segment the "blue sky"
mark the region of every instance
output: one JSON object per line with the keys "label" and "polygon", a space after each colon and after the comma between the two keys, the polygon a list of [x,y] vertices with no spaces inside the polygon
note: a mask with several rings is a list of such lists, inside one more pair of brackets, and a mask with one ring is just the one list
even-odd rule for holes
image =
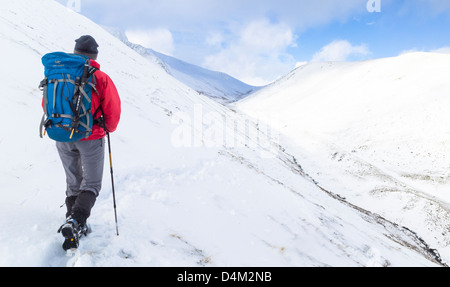
{"label": "blue sky", "polygon": [[61,4],[79,8],[79,12],[100,25],[112,26],[122,29],[132,41],[188,62],[214,70],[222,71],[248,83],[256,85],[266,84],[287,73],[301,63],[313,61],[354,61],[395,56],[408,51],[431,51],[450,52],[450,0],[262,0],[132,0],[124,1],[102,0],[58,0]]}

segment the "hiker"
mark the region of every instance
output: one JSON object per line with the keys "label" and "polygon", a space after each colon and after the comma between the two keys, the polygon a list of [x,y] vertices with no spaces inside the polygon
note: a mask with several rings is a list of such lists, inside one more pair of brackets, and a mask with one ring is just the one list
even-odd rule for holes
{"label": "hiker", "polygon": [[121,103],[117,89],[109,76],[100,70],[100,65],[96,62],[98,54],[98,44],[92,36],[86,35],[75,40],[74,54],[86,56],[90,59],[90,64],[95,72],[92,77],[92,92],[90,105],[94,121],[89,137],[73,142],[56,141],[56,146],[65,171],[67,185],[65,202],[67,209],[66,222],[59,230],[67,241],[62,245],[65,250],[78,247],[78,234],[82,231],[87,233],[87,226],[86,222],[89,216],[102,187],[105,147],[105,130],[110,133],[115,131],[119,123],[121,112]]}

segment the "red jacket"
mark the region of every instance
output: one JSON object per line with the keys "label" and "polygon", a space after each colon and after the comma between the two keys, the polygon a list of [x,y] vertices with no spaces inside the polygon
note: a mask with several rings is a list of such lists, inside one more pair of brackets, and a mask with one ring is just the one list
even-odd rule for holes
{"label": "red jacket", "polygon": [[[121,101],[117,90],[113,82],[109,76],[100,70],[100,65],[95,61],[91,59],[91,65],[99,70],[95,72],[96,86],[98,93],[92,92],[91,107],[94,114],[101,104],[102,109],[103,109],[106,128],[108,132],[114,132],[116,129],[120,120],[121,112]],[[94,124],[92,135],[88,138],[82,140],[96,140],[105,137],[105,133],[103,127]],[[101,116],[101,110],[95,116],[94,120]]]}

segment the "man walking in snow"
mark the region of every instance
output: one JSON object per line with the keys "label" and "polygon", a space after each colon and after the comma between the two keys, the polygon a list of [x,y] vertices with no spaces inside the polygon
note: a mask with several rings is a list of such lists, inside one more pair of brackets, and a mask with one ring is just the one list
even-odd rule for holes
{"label": "man walking in snow", "polygon": [[[107,132],[114,132],[118,125],[121,113],[121,103],[119,95],[113,82],[109,76],[100,70],[100,66],[96,61],[98,54],[98,44],[92,36],[87,35],[81,37],[74,42],[76,42],[74,53],[86,56],[91,59],[91,66],[98,69],[94,75],[96,92],[93,92],[91,102],[94,113],[94,125],[92,129],[92,134],[86,139],[74,142],[57,142],[56,146],[65,171],[67,187],[65,204],[66,203],[67,211],[66,215],[67,221],[59,230],[67,240],[67,234],[78,232],[83,229],[87,230],[86,222],[89,217],[102,186],[105,149],[105,128]],[[78,246],[70,246],[77,243],[65,242],[63,248],[67,249]],[[97,113],[94,111],[102,111]]]}

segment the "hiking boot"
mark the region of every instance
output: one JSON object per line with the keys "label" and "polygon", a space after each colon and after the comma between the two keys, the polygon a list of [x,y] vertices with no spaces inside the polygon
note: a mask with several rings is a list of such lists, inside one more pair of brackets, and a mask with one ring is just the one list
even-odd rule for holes
{"label": "hiking boot", "polygon": [[63,244],[63,249],[66,251],[70,249],[77,249],[79,245],[79,239],[82,235],[86,236],[88,232],[88,228],[87,224],[80,225],[76,220],[71,217],[69,217],[63,225],[59,228],[58,233],[61,233],[65,239],[64,243]]}

